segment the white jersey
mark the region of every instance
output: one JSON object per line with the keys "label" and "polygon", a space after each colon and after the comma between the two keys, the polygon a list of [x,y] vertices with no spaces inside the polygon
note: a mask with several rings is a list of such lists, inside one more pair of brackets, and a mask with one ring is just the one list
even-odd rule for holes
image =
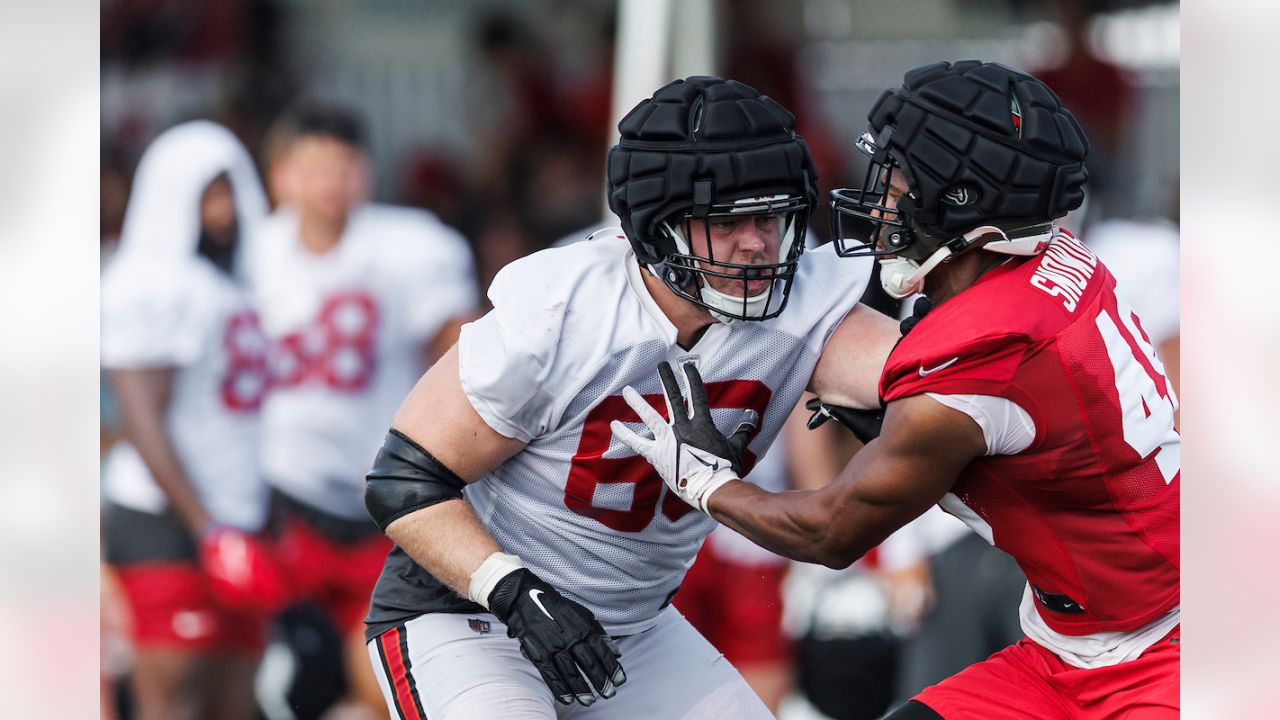
{"label": "white jersey", "polygon": [[[259,409],[266,387],[266,343],[254,313],[242,291],[228,277],[204,260],[194,260],[181,277],[181,292],[163,300],[121,266],[108,268],[103,280],[102,363],[107,369],[176,367],[165,425],[181,464],[200,501],[216,522],[255,531],[265,522],[265,489],[258,472]],[[115,445],[103,465],[104,494],[115,503],[138,510],[159,513],[168,505],[138,452],[128,442]]]}
{"label": "white jersey", "polygon": [[676,330],[649,295],[629,243],[619,233],[599,233],[592,241],[540,252],[510,264],[495,279],[489,295],[495,310],[464,328],[459,344],[461,385],[478,413],[498,433],[526,441],[529,446],[464,491],[480,519],[508,553],[518,554],[541,578],[592,610],[609,633],[623,636],[647,629],[673,595],[715,521],[672,495],[646,461],[611,436],[608,423],[616,419],[644,429],[620,393],[629,384],[665,412],[657,364],[696,359],[705,380],[715,420],[727,433],[746,407],[757,410],[763,420],[744,461],[747,470],[765,453],[802,395],[828,336],[865,291],[871,260],[841,260],[828,245],[803,255],[787,309],[774,320],[711,325],[690,350],[676,345]]}
{"label": "white jersey", "polygon": [[246,272],[264,330],[271,341],[271,390],[263,406],[264,436],[262,470],[267,481],[290,497],[333,515],[354,519],[368,518],[363,503],[364,477],[399,404],[425,369],[425,346],[449,319],[474,309],[476,297],[473,263],[466,240],[424,210],[365,204],[352,212],[340,243],[321,256],[300,245],[297,215],[287,207],[273,214],[253,237],[246,258]]}
{"label": "white jersey", "polygon": [[[229,131],[211,123],[194,121],[166,132],[151,145],[139,166],[119,250],[102,275],[101,362],[106,369],[172,368],[174,372],[164,423],[180,463],[201,504],[216,522],[256,531],[266,520],[266,492],[258,471],[259,408],[267,386],[265,341],[246,295],[230,276],[196,253],[199,199],[212,178],[224,173],[230,178],[242,229],[265,215],[265,201],[250,158]],[[124,441],[114,446],[103,466],[103,493],[110,501],[142,512],[164,512],[168,501],[135,448]]]}

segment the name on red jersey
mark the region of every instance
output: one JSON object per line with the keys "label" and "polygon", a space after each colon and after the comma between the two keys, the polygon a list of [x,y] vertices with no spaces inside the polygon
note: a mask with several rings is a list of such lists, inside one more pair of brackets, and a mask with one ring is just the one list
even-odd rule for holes
{"label": "name on red jersey", "polygon": [[1064,308],[1071,313],[1075,310],[1097,265],[1098,260],[1083,244],[1068,233],[1059,232],[1039,261],[1039,265],[1029,280],[1030,284],[1052,296],[1061,298]]}

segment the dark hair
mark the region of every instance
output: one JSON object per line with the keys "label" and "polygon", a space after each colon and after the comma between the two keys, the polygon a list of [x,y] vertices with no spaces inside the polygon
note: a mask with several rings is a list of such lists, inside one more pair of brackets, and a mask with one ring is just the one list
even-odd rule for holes
{"label": "dark hair", "polygon": [[334,139],[361,150],[366,149],[366,139],[363,124],[357,113],[348,107],[333,103],[311,99],[294,102],[273,124],[267,134],[265,145],[268,157],[283,152],[299,139],[306,136],[318,136]]}

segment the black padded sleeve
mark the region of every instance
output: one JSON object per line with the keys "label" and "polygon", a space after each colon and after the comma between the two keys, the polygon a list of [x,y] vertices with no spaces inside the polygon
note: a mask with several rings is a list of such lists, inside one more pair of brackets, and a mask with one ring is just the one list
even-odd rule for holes
{"label": "black padded sleeve", "polygon": [[395,429],[391,429],[376,457],[372,468],[366,476],[364,499],[367,511],[379,528],[384,530],[393,521],[416,510],[448,500],[461,498],[465,482],[423,448]]}

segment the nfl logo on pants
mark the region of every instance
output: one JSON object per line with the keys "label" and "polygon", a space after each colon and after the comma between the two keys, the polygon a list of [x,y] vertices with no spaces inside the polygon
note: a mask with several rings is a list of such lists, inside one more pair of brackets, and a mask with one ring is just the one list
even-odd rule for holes
{"label": "nfl logo on pants", "polygon": [[476,618],[468,618],[468,624],[470,629],[479,634],[488,634],[491,630],[489,621]]}

